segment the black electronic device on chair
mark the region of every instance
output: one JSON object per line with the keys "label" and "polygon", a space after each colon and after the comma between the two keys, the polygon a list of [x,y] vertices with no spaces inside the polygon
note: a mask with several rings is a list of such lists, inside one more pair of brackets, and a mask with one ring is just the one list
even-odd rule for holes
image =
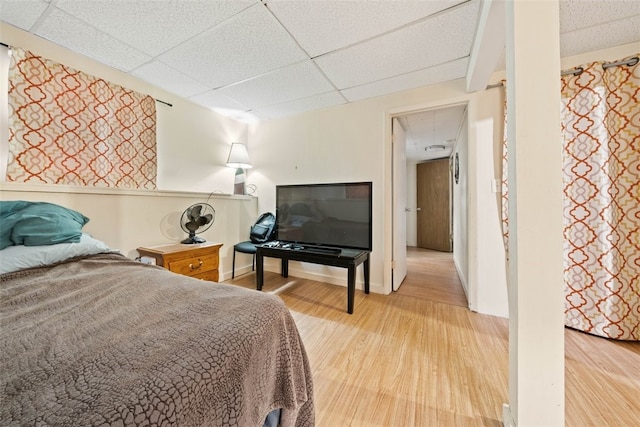
{"label": "black electronic device on chair", "polygon": [[260,215],[256,222],[250,227],[250,240],[244,241],[234,245],[234,249],[232,261],[232,280],[235,276],[235,255],[237,252],[253,255],[252,264],[252,270],[255,270],[255,264],[256,244],[261,244],[274,240],[276,229],[276,218],[272,213],[267,212]]}

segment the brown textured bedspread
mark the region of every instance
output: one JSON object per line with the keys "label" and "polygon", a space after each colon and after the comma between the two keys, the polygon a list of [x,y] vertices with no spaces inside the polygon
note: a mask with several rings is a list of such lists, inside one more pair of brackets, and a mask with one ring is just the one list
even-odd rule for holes
{"label": "brown textured bedspread", "polygon": [[314,415],[311,372],[303,345],[292,317],[280,299],[274,296],[233,286],[201,281],[135,262],[116,254],[101,254],[42,268],[0,275],[0,425],[98,426],[103,425],[261,426],[267,413],[276,408],[283,408],[281,426],[314,426]]}

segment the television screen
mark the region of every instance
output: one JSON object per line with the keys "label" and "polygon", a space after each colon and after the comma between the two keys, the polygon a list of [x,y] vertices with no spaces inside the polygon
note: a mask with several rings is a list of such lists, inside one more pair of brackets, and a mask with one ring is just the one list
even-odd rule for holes
{"label": "television screen", "polygon": [[276,206],[277,240],[301,245],[334,247],[367,250],[372,251],[372,182],[347,183],[298,185],[276,185]]}

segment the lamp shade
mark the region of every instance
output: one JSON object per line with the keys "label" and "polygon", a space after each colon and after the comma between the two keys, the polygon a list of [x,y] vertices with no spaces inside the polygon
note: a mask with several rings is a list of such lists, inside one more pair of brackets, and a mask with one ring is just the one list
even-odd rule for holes
{"label": "lamp shade", "polygon": [[248,169],[252,167],[249,157],[247,149],[245,145],[241,143],[232,143],[226,165],[230,167],[237,168]]}

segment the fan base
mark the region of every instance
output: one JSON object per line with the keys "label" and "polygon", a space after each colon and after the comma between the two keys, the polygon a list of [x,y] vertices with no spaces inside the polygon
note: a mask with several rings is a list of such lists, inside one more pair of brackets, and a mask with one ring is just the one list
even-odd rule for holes
{"label": "fan base", "polygon": [[206,240],[200,237],[194,236],[190,236],[182,241],[180,242],[183,244],[195,244],[202,243],[206,242]]}

